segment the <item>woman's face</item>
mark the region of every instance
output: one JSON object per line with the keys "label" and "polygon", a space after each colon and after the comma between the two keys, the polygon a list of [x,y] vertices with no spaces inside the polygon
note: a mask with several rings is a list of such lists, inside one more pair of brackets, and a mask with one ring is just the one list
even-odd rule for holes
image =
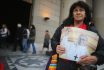
{"label": "woman's face", "polygon": [[79,21],[83,21],[86,16],[85,11],[85,9],[78,6],[73,10],[73,14],[74,20]]}

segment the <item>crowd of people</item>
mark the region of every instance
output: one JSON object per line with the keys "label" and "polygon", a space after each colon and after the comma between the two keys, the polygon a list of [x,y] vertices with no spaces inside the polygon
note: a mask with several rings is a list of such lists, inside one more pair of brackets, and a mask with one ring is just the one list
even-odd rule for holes
{"label": "crowd of people", "polygon": [[[36,54],[35,38],[36,34],[36,30],[34,25],[32,25],[32,24],[27,27],[21,24],[22,23],[17,23],[17,26],[15,27],[17,27],[15,31],[14,38],[12,36],[13,40],[12,51],[15,52],[18,50],[19,50],[24,53],[28,53],[28,52],[31,46],[32,48],[32,52],[33,50],[32,54]],[[10,31],[6,24],[2,24],[0,28],[0,48],[9,48],[7,47],[11,44],[7,43],[9,42],[10,32]],[[42,51],[44,51],[44,48],[47,48],[47,51],[49,51],[50,37],[49,31],[47,29],[45,32],[44,38],[43,47]]]}
{"label": "crowd of people", "polygon": [[[31,53],[36,54],[36,51],[34,43],[35,41],[35,34],[36,30],[35,32],[35,26],[33,25],[28,26],[30,27],[21,26],[23,25],[19,23],[18,22],[16,31],[15,35],[15,39],[14,44],[13,51],[15,51],[19,48],[20,50],[21,51],[25,53],[27,53],[29,48],[30,48],[30,44],[31,46],[32,44],[33,52]],[[18,47],[18,46],[19,46],[19,47]]]}
{"label": "crowd of people", "polygon": [[[13,47],[12,51],[15,51],[19,49],[21,51],[25,53],[27,53],[31,45],[32,45],[33,51],[33,52],[31,53],[36,54],[35,44],[34,46],[36,32],[35,27],[34,25],[30,25],[29,27],[24,26],[20,23],[18,23],[17,26],[14,36],[14,39],[13,42],[14,40],[13,45],[12,49]],[[6,24],[2,24],[0,28],[0,48],[10,48],[7,46],[11,45],[7,42],[9,42],[10,31],[7,26]]]}

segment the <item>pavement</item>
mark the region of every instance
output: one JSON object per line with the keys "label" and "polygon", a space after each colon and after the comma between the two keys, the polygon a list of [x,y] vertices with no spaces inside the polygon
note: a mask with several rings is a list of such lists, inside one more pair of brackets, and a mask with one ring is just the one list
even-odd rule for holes
{"label": "pavement", "polygon": [[[1,49],[0,47],[0,56],[5,56],[6,58],[6,60],[9,66],[10,70],[45,70],[45,68],[49,58],[49,56],[46,56],[45,53],[46,50],[42,51],[42,47],[38,48],[40,47],[36,47],[37,51],[37,53],[36,54],[32,54],[32,49],[31,47],[27,53],[24,53],[19,50],[18,50],[15,52],[12,51],[12,47],[8,47],[10,48],[3,48]],[[9,70],[8,68],[7,70]]]}
{"label": "pavement", "polygon": [[[46,65],[50,56],[46,56],[45,53],[46,49],[45,48],[43,52],[42,49],[41,45],[37,45],[39,46],[36,46],[37,53],[36,54],[32,54],[32,49],[31,47],[27,53],[24,53],[18,50],[15,52],[14,52],[10,49],[12,49],[12,47],[6,48],[1,49],[0,47],[0,56],[5,56],[6,58],[6,60],[9,66],[10,70],[45,70]],[[104,63],[103,65],[97,66],[97,70],[104,70]],[[50,50],[51,52],[51,49]]]}

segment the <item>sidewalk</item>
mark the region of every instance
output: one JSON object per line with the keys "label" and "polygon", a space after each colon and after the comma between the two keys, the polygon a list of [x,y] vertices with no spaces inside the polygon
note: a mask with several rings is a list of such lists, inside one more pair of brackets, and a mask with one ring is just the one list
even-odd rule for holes
{"label": "sidewalk", "polygon": [[14,53],[11,49],[13,48],[5,49],[0,49],[0,56],[6,56],[6,59],[9,66],[10,70],[45,70],[45,67],[48,61],[49,57],[50,56],[46,56],[42,51],[42,47],[40,45],[36,45],[36,49],[37,53],[36,54],[32,54],[32,48],[29,48],[31,49],[27,52],[29,53],[24,53],[18,50],[15,52]]}

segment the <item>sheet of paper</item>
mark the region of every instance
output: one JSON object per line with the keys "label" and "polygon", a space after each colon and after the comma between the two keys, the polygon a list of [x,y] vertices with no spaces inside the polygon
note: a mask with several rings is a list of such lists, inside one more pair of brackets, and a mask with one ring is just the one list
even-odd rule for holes
{"label": "sheet of paper", "polygon": [[89,55],[96,50],[97,45],[99,37],[98,36],[96,33],[85,30],[79,28],[71,27],[66,27],[62,30],[61,39],[61,43],[60,43],[64,48],[65,46],[65,53],[61,55],[58,56],[61,58],[75,61],[79,61],[81,56]]}

